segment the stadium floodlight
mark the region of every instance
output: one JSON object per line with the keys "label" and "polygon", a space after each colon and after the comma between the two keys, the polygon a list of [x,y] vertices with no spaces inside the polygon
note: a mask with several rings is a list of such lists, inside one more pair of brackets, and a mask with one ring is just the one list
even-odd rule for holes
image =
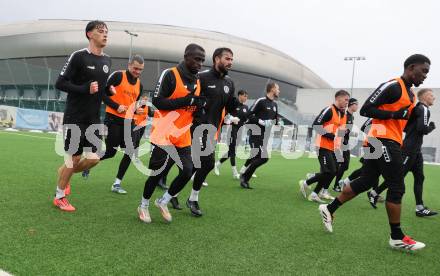
{"label": "stadium floodlight", "polygon": [[352,98],[353,96],[353,87],[355,71],[355,67],[356,61],[366,60],[367,59],[363,56],[351,56],[343,58],[345,59],[343,60],[347,61],[353,61],[352,72],[352,76],[351,83],[350,94]]}
{"label": "stadium floodlight", "polygon": [[129,36],[130,34],[130,42],[129,57],[129,61],[132,55],[132,49],[133,37],[138,37],[138,34],[131,32],[128,30],[124,30],[126,34],[127,33]]}

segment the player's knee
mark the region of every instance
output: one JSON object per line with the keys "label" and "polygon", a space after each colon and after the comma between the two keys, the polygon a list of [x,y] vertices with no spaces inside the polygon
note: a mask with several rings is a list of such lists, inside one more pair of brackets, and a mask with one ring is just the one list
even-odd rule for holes
{"label": "player's knee", "polygon": [[181,177],[188,180],[192,177],[193,171],[193,166],[185,165],[184,165],[180,174],[181,174]]}
{"label": "player's knee", "polygon": [[267,158],[261,158],[261,164],[263,164],[267,163],[269,159]]}
{"label": "player's knee", "polygon": [[387,192],[386,199],[387,202],[390,202],[396,204],[401,204],[404,191],[390,190],[390,188]]}
{"label": "player's knee", "polygon": [[94,166],[98,164],[100,161],[100,159],[89,159],[89,162],[90,166]]}

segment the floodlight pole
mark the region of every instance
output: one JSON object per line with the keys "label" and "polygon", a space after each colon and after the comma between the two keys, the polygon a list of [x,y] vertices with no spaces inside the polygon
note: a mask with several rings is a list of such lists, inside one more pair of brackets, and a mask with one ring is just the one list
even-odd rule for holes
{"label": "floodlight pole", "polygon": [[126,34],[127,33],[129,36],[130,34],[130,42],[129,57],[129,61],[132,55],[133,36],[134,37],[138,37],[138,34],[131,32],[128,30],[124,30]]}
{"label": "floodlight pole", "polygon": [[344,60],[347,61],[353,61],[352,72],[351,84],[350,93],[351,97],[353,97],[353,87],[354,83],[355,67],[356,61],[365,60],[367,59],[363,56],[351,56],[349,57],[345,57]]}

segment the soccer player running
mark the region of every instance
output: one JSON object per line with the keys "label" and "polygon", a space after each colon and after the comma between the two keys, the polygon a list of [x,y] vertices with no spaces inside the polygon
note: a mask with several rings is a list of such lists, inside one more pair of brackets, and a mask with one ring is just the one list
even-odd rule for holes
{"label": "soccer player running", "polygon": [[[124,155],[128,155],[128,161],[134,153],[134,138],[133,134],[134,122],[133,117],[135,113],[140,115],[144,113],[144,109],[137,106],[137,102],[140,97],[142,89],[142,85],[139,78],[144,68],[144,60],[142,56],[138,55],[133,55],[129,61],[127,70],[113,72],[110,76],[107,82],[107,89],[116,91],[115,95],[108,97],[104,97],[104,103],[107,105],[106,110],[105,124],[108,130],[107,136],[105,140],[106,148],[105,154],[101,157],[101,161],[112,158],[116,155],[119,146],[124,151]],[[121,187],[121,178],[117,177],[111,189],[112,192],[119,194],[124,194],[128,193]],[[127,157],[120,167],[120,172],[125,171],[130,162],[126,163]],[[131,141],[126,141],[128,139]]]}
{"label": "soccer player running", "polygon": [[[99,160],[98,151],[100,150],[101,142],[99,132],[102,126],[100,123],[100,109],[103,97],[106,92],[106,83],[111,65],[111,58],[102,52],[107,43],[108,28],[104,21],[91,21],[86,25],[85,33],[89,43],[87,48],[76,51],[72,53],[62,70],[55,84],[56,88],[67,93],[67,99],[63,122],[64,132],[65,136],[64,143],[64,149],[66,153],[64,164],[58,170],[58,177],[56,193],[53,203],[58,208],[63,211],[75,211],[75,207],[70,204],[66,196],[70,193],[70,182],[71,176],[75,173],[81,172],[98,164]],[[115,93],[114,89],[109,91],[109,93]],[[85,158],[81,159],[83,153],[85,154]]]}
{"label": "soccer player running", "polygon": [[[348,107],[346,113],[346,132],[343,140],[343,144],[347,147],[349,143],[350,133],[353,125],[354,119],[353,115],[358,109],[358,101],[354,98],[350,98],[348,103]],[[333,190],[337,192],[341,192],[342,191],[341,187],[339,183],[345,171],[349,169],[350,158],[350,154],[351,154],[349,149],[343,151],[343,162],[338,162],[337,167],[337,171],[334,184]]]}
{"label": "soccer player running", "polygon": [[149,168],[152,173],[145,182],[144,191],[138,211],[139,220],[150,224],[151,220],[148,208],[150,203],[150,199],[163,173],[176,163],[180,169],[177,176],[172,182],[169,189],[160,198],[155,201],[155,206],[159,209],[164,220],[168,222],[172,222],[172,217],[167,207],[168,202],[182,190],[191,177],[193,169],[193,164],[191,154],[191,137],[190,128],[193,122],[193,114],[197,109],[201,109],[206,103],[206,98],[200,96],[201,85],[198,74],[205,59],[205,50],[197,44],[189,44],[185,49],[183,61],[175,67],[164,70],[160,76],[152,102],[157,109],[153,121],[150,141],[154,147],[149,160]]}
{"label": "soccer player running", "polygon": [[[127,124],[126,127],[128,126],[132,127],[130,136],[128,137],[124,130],[119,130],[123,133],[118,133],[115,135],[123,135],[119,146],[124,149],[124,154],[120,162],[115,180],[111,190],[118,194],[126,194],[127,192],[121,187],[121,183],[124,176],[130,165],[132,160],[137,161],[140,142],[145,132],[146,125],[148,117],[153,117],[154,113],[153,109],[147,106],[148,99],[147,95],[142,95],[140,99],[136,104],[137,106],[135,114],[128,114],[127,113],[128,117],[133,117],[132,122],[124,122]],[[123,122],[119,122],[119,125],[125,123]],[[125,143],[125,139],[127,139],[127,143]],[[126,120],[130,120],[127,117]],[[126,131],[131,129],[126,129]]]}
{"label": "soccer player running", "polygon": [[255,101],[250,110],[248,117],[248,123],[253,124],[259,128],[260,133],[251,133],[249,140],[252,150],[251,151],[251,155],[247,161],[248,165],[240,177],[240,187],[247,189],[252,189],[249,183],[249,180],[257,169],[268,161],[269,155],[267,147],[268,147],[267,143],[270,137],[272,126],[278,124],[278,107],[275,101],[279,96],[280,92],[279,85],[274,82],[269,82],[266,86],[266,97],[259,98]]}
{"label": "soccer player running", "polygon": [[[320,172],[316,173],[310,178],[298,181],[301,194],[310,201],[321,203],[323,202],[319,195],[322,188],[323,190],[321,196],[326,199],[335,199],[328,193],[328,188],[336,174],[338,169],[337,158],[335,151],[340,151],[342,136],[346,134],[346,110],[350,95],[346,90],[340,90],[335,93],[335,100],[333,104],[323,109],[313,122],[313,127],[317,134],[316,137],[316,145],[318,148],[318,158],[320,166]],[[307,191],[310,185],[316,182],[318,182],[313,192],[307,197]],[[338,157],[341,159],[344,157],[340,156]],[[344,133],[340,135],[342,131]]]}
{"label": "soccer player running", "polygon": [[[404,167],[404,177],[408,172],[412,172],[414,177],[414,192],[416,203],[415,215],[419,217],[423,217],[437,215],[437,212],[431,210],[423,204],[423,185],[424,181],[423,160],[423,155],[421,149],[423,142],[423,136],[428,134],[435,129],[435,122],[429,122],[430,118],[430,112],[429,107],[433,105],[435,98],[432,89],[421,89],[417,95],[419,101],[413,110],[405,128],[406,133],[402,148]],[[387,188],[387,183],[385,182],[368,193],[367,194],[372,207],[377,208],[376,206],[378,195]]]}
{"label": "soccer player running", "polygon": [[[215,174],[220,175],[219,169],[221,164],[225,162],[229,157],[231,163],[233,178],[235,179],[239,179],[239,174],[236,167],[236,158],[237,138],[240,137],[241,139],[244,124],[247,120],[249,112],[249,108],[245,103],[248,97],[248,93],[244,90],[240,90],[238,93],[238,99],[239,103],[237,107],[229,113],[228,123],[225,119],[225,123],[231,125],[230,136],[228,140],[229,146],[228,151],[220,160],[216,162],[215,167]],[[241,132],[239,133],[240,128]]]}
{"label": "soccer player running", "polygon": [[[199,74],[201,85],[201,95],[206,97],[207,102],[203,113],[199,111],[192,129],[192,137],[194,145],[198,145],[200,149],[206,152],[202,154],[193,153],[195,158],[200,158],[200,168],[197,168],[194,177],[192,191],[186,203],[192,215],[196,217],[202,216],[202,212],[198,203],[198,198],[202,185],[210,171],[214,170],[215,162],[215,153],[216,141],[220,132],[224,117],[226,113],[231,113],[238,105],[238,100],[234,97],[235,89],[233,80],[227,74],[232,67],[233,61],[233,53],[231,49],[224,47],[215,49],[212,57],[213,65],[209,70],[204,71]],[[211,131],[206,128],[211,126]]]}
{"label": "soccer player running", "polygon": [[[319,209],[326,231],[333,232],[333,215],[339,207],[359,194],[368,190],[381,174],[388,186],[388,190],[386,198],[386,206],[391,233],[389,241],[390,246],[397,249],[416,250],[424,248],[425,244],[414,240],[404,234],[400,226],[401,208],[401,201],[405,190],[404,181],[403,160],[401,147],[402,143],[402,134],[414,105],[415,97],[411,89],[413,85],[417,87],[425,80],[430,68],[430,60],[424,55],[416,54],[407,58],[404,63],[404,72],[402,76],[381,84],[372,94],[363,105],[360,112],[362,116],[373,118],[372,126],[369,131],[368,140],[371,156],[365,156],[361,176],[350,184],[345,186],[341,194],[329,204],[320,204]],[[374,156],[378,150],[380,157]]]}

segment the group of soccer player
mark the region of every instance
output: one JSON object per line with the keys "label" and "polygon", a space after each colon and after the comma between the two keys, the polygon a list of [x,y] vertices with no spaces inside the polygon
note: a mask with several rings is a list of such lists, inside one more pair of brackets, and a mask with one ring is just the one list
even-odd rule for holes
{"label": "group of soccer player", "polygon": [[[318,208],[326,230],[332,233],[334,213],[345,203],[360,194],[367,191],[368,199],[372,207],[377,208],[377,203],[380,198],[380,193],[387,189],[385,204],[388,216],[391,232],[389,244],[392,248],[401,248],[409,250],[417,250],[425,247],[424,243],[416,241],[403,233],[400,223],[402,198],[405,191],[404,178],[410,170],[414,176],[414,192],[416,200],[415,216],[422,217],[432,216],[438,214],[424,205],[422,198],[424,177],[422,147],[423,137],[435,129],[435,123],[429,121],[430,117],[429,107],[433,105],[435,99],[432,89],[420,89],[417,94],[418,104],[412,89],[423,83],[429,72],[431,62],[425,55],[416,54],[407,58],[404,63],[404,71],[401,77],[393,79],[381,84],[368,98],[359,111],[361,115],[368,118],[361,129],[366,136],[362,147],[364,155],[361,159],[362,167],[351,174],[347,179],[341,180],[343,173],[348,167],[350,156],[348,141],[352,128],[353,114],[357,109],[358,102],[345,90],[336,91],[334,104],[322,110],[313,123],[314,128],[317,134],[316,144],[320,166],[320,172],[306,175],[306,180],[300,180],[299,189],[303,196],[311,201],[321,203]],[[341,192],[336,198],[332,197],[328,191],[330,184],[336,176],[334,191]],[[314,191],[307,195],[310,184],[317,183]],[[379,187],[379,179],[380,175],[385,180]],[[332,200],[329,204],[325,204],[323,199]]]}
{"label": "group of soccer player", "polygon": [[[177,165],[178,173],[164,192],[154,203],[165,221],[172,222],[172,216],[168,208],[168,202],[176,209],[182,209],[177,196],[192,178],[192,189],[185,202],[192,215],[198,217],[203,215],[199,202],[199,194],[206,181],[207,175],[213,170],[219,176],[219,166],[230,157],[233,178],[238,179],[242,188],[251,189],[250,181],[257,169],[268,161],[268,147],[267,142],[273,126],[279,124],[278,107],[275,101],[281,92],[277,83],[269,82],[266,86],[266,96],[256,100],[250,109],[246,104],[247,92],[240,89],[236,98],[234,82],[228,74],[233,64],[233,50],[225,47],[217,48],[212,54],[212,68],[201,72],[206,55],[204,47],[193,43],[186,46],[182,63],[161,72],[152,100],[153,108],[147,106],[147,96],[142,94],[142,85],[139,79],[144,67],[144,58],[138,54],[130,57],[127,69],[110,73],[111,58],[102,52],[107,43],[108,27],[103,21],[91,21],[86,25],[85,33],[89,43],[87,48],[73,52],[61,72],[55,87],[68,94],[64,116],[65,158],[63,165],[58,169],[58,180],[53,205],[64,211],[76,211],[67,198],[70,193],[70,178],[75,173],[89,174],[91,168],[103,160],[114,157],[119,146],[124,153],[111,191],[120,194],[128,193],[122,186],[122,180],[131,162],[137,160],[140,141],[144,135],[147,118],[152,117],[150,140],[152,148],[148,166],[150,173],[145,182],[143,193],[137,210],[139,219],[147,224],[152,221],[149,210],[151,198],[157,186],[165,187],[166,178],[172,166]],[[347,178],[342,180],[343,173],[348,170],[350,157],[349,142],[355,112],[360,104],[345,90],[336,91],[334,104],[322,110],[313,123],[316,134],[320,172],[308,175],[306,180],[300,180],[300,192],[311,201],[322,203],[319,209],[325,227],[329,232],[333,232],[333,215],[339,207],[359,194],[373,189],[367,193],[371,205],[376,208],[380,193],[387,189],[386,206],[391,230],[390,247],[416,250],[426,246],[404,234],[400,226],[401,201],[405,190],[404,177],[411,170],[415,176],[416,216],[429,216],[437,214],[425,206],[422,199],[423,183],[423,157],[421,151],[423,136],[435,129],[435,124],[429,121],[429,108],[435,100],[432,90],[423,89],[418,92],[418,102],[416,106],[412,86],[418,87],[428,75],[431,61],[426,57],[418,54],[410,56],[405,62],[403,75],[380,85],[365,102],[360,111],[361,115],[369,118],[362,129],[366,134],[363,149],[362,168],[355,171]],[[235,160],[236,149],[242,136],[245,125],[252,130],[249,140],[252,150],[249,158],[238,173]],[[228,151],[219,161],[215,161],[216,145],[222,131],[222,125],[227,125]],[[106,105],[105,128],[107,132],[105,140],[105,152],[101,150],[101,137],[103,130],[100,120],[100,108],[103,101]],[[335,198],[330,195],[329,186],[336,177],[333,190],[341,193]],[[309,188],[313,183],[317,183],[314,191],[307,195]],[[379,186],[379,176],[384,177],[384,183]],[[323,199],[333,200],[325,205]]]}

